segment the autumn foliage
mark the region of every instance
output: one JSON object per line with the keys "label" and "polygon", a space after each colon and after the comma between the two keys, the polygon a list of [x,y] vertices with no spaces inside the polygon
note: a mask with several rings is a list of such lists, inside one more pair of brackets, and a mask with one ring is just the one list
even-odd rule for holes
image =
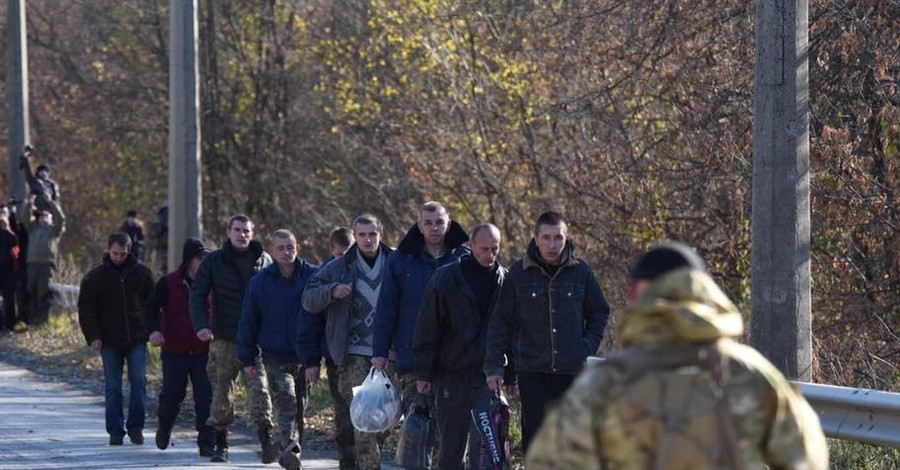
{"label": "autumn foliage", "polygon": [[[630,260],[653,240],[676,237],[697,247],[734,301],[749,315],[751,148],[755,9],[745,0],[650,1],[240,0],[199,0],[205,226],[207,239],[221,239],[228,214],[245,211],[258,221],[261,234],[286,225],[303,237],[310,260],[326,256],[328,231],[367,210],[382,217],[392,244],[413,222],[415,208],[428,199],[442,200],[465,227],[490,220],[502,228],[506,261],[521,255],[536,216],[549,208],[564,211],[579,251],[593,266],[617,309],[621,311],[623,278]],[[900,345],[895,334],[900,316],[900,206],[898,198],[900,123],[900,5],[894,0],[810,0],[810,56],[813,310],[818,382],[894,388]],[[71,223],[63,247],[85,266],[97,257],[104,237],[132,207],[149,219],[167,195],[168,0],[96,0],[88,2],[27,1],[31,88],[32,139],[41,157],[54,165]]]}

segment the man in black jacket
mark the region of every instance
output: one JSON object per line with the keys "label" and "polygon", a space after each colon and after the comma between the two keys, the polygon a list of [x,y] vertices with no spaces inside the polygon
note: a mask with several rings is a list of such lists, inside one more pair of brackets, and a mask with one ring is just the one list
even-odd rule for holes
{"label": "man in black jacket", "polygon": [[536,221],[533,238],[524,257],[510,268],[490,320],[484,370],[489,388],[496,389],[503,384],[504,353],[510,348],[515,360],[522,410],[523,452],[527,452],[531,440],[543,421],[546,406],[561,397],[580,371],[587,356],[597,351],[609,317],[609,306],[591,268],[575,256],[573,244],[568,240],[566,223],[557,212],[545,212]]}
{"label": "man in black jacket", "polygon": [[[238,358],[236,346],[236,335],[246,289],[251,277],[272,263],[271,257],[265,252],[261,243],[253,239],[254,225],[246,215],[234,215],[229,222],[228,239],[222,248],[207,255],[202,262],[191,287],[189,304],[191,319],[198,339],[210,342],[208,364],[207,368],[213,391],[209,422],[216,432],[216,445],[211,462],[228,462],[227,430],[234,420],[234,407],[230,392],[243,366]],[[248,392],[251,419],[256,426],[263,452],[262,463],[273,463],[278,457],[279,451],[272,438],[272,405],[265,383],[264,368],[259,364],[259,375],[255,377],[242,376]],[[207,298],[211,295],[213,307],[212,318],[206,319]]]}
{"label": "man in black jacket", "polygon": [[[149,297],[153,288],[153,277],[150,269],[138,262],[130,252],[130,238],[125,233],[114,233],[108,237],[108,249],[102,263],[87,273],[81,283],[78,304],[79,321],[84,337],[91,348],[101,354],[105,379],[105,419],[110,445],[122,445],[126,430],[132,444],[141,445],[144,440],[142,432],[145,419],[146,391],[146,345],[147,337],[142,318],[142,306]],[[127,423],[123,415],[122,377],[124,364],[127,360],[128,366],[128,378],[131,391]]]}
{"label": "man in black jacket", "polygon": [[506,271],[497,261],[501,238],[499,229],[491,224],[482,224],[473,229],[470,240],[472,254],[463,256],[460,261],[437,269],[425,293],[412,344],[418,393],[427,394],[434,390],[439,440],[438,469],[474,468],[474,445],[470,445],[470,466],[465,465],[464,458],[467,442],[478,443],[478,430],[473,428],[468,410],[478,403],[490,402],[490,393],[482,370],[489,317],[503,283]]}

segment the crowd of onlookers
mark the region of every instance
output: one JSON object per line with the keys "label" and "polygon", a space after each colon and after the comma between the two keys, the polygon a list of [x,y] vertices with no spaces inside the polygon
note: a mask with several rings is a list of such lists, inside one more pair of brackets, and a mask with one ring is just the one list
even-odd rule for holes
{"label": "crowd of onlookers", "polygon": [[65,217],[61,208],[59,185],[50,178],[51,170],[47,164],[39,164],[36,169],[32,168],[32,149],[26,145],[19,164],[25,173],[29,191],[24,201],[12,197],[0,209],[0,290],[3,302],[3,320],[0,324],[0,330],[20,332],[26,331],[30,324],[38,325],[48,321],[51,296],[50,283],[56,268],[59,239],[65,229]]}

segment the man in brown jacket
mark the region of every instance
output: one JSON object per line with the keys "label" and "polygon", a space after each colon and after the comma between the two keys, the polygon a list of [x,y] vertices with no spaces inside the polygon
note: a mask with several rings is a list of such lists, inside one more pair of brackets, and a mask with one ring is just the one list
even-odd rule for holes
{"label": "man in brown jacket", "polygon": [[[81,282],[78,305],[79,322],[86,341],[94,351],[100,352],[103,364],[105,380],[106,427],[110,445],[122,445],[126,431],[133,445],[142,445],[144,440],[142,432],[145,419],[146,385],[146,343],[148,339],[142,319],[142,307],[153,291],[153,277],[150,269],[140,263],[130,252],[131,241],[127,234],[117,232],[108,237],[108,249],[102,263],[87,273]],[[125,360],[128,364],[128,378],[131,391],[127,423],[123,415],[122,376]]]}

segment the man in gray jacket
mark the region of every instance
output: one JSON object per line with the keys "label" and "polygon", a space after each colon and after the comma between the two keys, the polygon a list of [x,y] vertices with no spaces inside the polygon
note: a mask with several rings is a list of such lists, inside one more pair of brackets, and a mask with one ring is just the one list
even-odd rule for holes
{"label": "man in gray jacket", "polygon": [[[372,214],[362,214],[351,225],[356,242],[341,257],[333,260],[316,273],[303,294],[303,306],[310,313],[326,313],[326,339],[331,357],[337,366],[339,389],[347,405],[352,399],[352,387],[362,383],[371,368],[373,330],[372,323],[388,255],[394,250],[381,242],[383,231],[381,222]],[[377,434],[355,431],[355,448],[339,449],[340,468],[380,469],[380,454],[378,446]],[[335,410],[337,428],[351,426],[349,410]]]}
{"label": "man in gray jacket", "polygon": [[[261,243],[253,239],[254,225],[246,215],[234,215],[229,222],[228,238],[222,248],[204,257],[191,287],[189,303],[191,319],[198,339],[210,342],[207,370],[213,391],[209,422],[214,429],[217,437],[212,462],[228,462],[227,430],[234,420],[234,406],[230,394],[234,383],[243,367],[238,358],[236,346],[236,335],[246,289],[251,277],[272,263],[272,259],[264,250]],[[263,453],[262,463],[273,463],[280,453],[272,438],[272,405],[265,383],[264,368],[259,364],[259,375],[255,377],[243,376],[245,386],[248,390],[251,418],[257,429]],[[207,299],[212,296],[213,313],[210,319],[206,317]]]}

